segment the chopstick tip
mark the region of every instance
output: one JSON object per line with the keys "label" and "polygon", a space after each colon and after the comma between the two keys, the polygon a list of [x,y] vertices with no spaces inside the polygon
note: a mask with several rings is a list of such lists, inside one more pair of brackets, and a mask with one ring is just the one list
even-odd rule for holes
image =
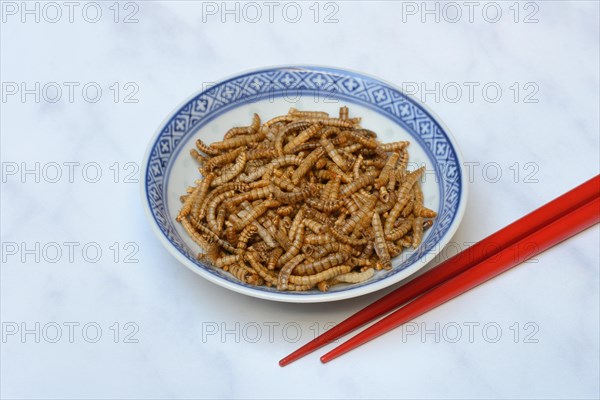
{"label": "chopstick tip", "polygon": [[278,364],[279,364],[280,367],[284,367],[290,363],[292,361],[287,358],[289,357],[285,357],[281,359]]}

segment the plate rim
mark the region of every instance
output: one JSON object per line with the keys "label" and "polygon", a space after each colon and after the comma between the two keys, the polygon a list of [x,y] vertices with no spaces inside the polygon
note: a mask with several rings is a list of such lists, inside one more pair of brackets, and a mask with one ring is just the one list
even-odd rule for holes
{"label": "plate rim", "polygon": [[454,236],[460,225],[465,213],[469,190],[462,152],[453,134],[444,121],[426,104],[414,96],[406,93],[397,85],[375,76],[348,68],[311,64],[292,64],[288,65],[265,66],[258,68],[246,70],[217,80],[215,86],[237,78],[252,74],[274,70],[295,70],[302,69],[310,71],[321,71],[325,73],[341,72],[364,77],[380,82],[397,91],[425,110],[443,130],[445,135],[454,148],[459,169],[461,182],[459,203],[451,225],[445,235],[440,238],[436,251],[426,253],[415,262],[393,276],[357,288],[338,292],[322,292],[300,296],[293,296],[285,293],[261,291],[240,285],[234,283],[210,273],[192,262],[174,246],[162,231],[155,219],[148,201],[148,197],[146,174],[153,146],[167,124],[186,104],[211,88],[198,89],[182,101],[162,119],[154,133],[149,140],[141,162],[142,179],[140,179],[140,193],[145,215],[148,220],[155,235],[171,255],[186,267],[209,281],[227,289],[256,298],[267,300],[290,303],[314,303],[338,301],[361,296],[378,291],[399,283],[410,277],[430,263],[446,246]]}

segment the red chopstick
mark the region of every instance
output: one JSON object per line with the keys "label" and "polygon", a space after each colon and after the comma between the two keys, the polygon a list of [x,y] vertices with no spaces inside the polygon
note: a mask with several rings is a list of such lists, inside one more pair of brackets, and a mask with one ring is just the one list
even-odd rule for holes
{"label": "red chopstick", "polygon": [[397,327],[446,302],[485,282],[582,231],[600,222],[600,195],[592,201],[533,233],[507,248],[496,255],[481,262],[464,272],[429,291],[366,329],[321,357],[321,361],[325,363]]}
{"label": "red chopstick", "polygon": [[600,174],[583,184],[557,198],[509,225],[442,263],[436,267],[364,308],[281,360],[279,364],[284,366],[329,343],[379,317],[393,310],[443,282],[459,274],[494,254],[499,252],[549,223],[558,219],[571,211],[588,202],[600,193]]}

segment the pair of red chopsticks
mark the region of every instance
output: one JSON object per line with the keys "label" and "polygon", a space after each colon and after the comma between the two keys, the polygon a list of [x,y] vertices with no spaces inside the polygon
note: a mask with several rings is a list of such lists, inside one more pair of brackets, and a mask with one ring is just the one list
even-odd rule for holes
{"label": "pair of red chopsticks", "polygon": [[321,357],[324,364],[361,345],[403,324],[544,251],[580,232],[600,222],[600,174],[585,183],[566,193],[440,264],[440,265],[364,308],[281,360],[279,366],[284,366],[360,327],[367,323],[396,309],[395,311]]}

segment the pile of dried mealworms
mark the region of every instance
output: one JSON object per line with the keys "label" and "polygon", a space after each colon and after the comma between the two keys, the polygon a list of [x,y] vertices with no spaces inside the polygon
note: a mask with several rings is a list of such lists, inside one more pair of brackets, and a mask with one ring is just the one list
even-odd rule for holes
{"label": "pile of dried mealworms", "polygon": [[191,238],[205,251],[197,256],[226,271],[247,284],[274,286],[279,290],[305,291],[317,286],[322,292],[339,283],[357,283],[370,279],[376,270],[391,268],[391,259],[409,247],[417,248],[436,213],[423,205],[423,195],[419,183],[424,167],[408,172],[408,141],[379,143],[374,132],[360,127],[360,118],[348,118],[348,107],[341,107],[338,118],[331,118],[326,112],[290,110],[288,114],[274,118],[262,124],[258,115],[254,114],[251,126],[230,128],[222,141],[206,145],[199,138],[190,153],[198,162],[202,178],[181,197],[183,205],[177,218]]}

